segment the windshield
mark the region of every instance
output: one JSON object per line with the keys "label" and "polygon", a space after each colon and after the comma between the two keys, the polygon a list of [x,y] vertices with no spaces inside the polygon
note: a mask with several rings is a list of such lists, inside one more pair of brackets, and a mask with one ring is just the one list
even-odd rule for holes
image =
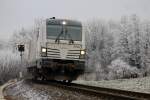
{"label": "windshield", "polygon": [[47,38],[50,39],[56,39],[59,35],[59,39],[67,40],[71,39],[75,41],[81,41],[82,39],[82,28],[78,26],[67,26],[67,24],[64,28],[62,25],[47,25],[46,29],[47,31]]}

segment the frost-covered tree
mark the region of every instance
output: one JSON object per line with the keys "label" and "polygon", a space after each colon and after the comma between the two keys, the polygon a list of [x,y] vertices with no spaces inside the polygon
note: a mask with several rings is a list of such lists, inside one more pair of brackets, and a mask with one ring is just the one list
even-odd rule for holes
{"label": "frost-covered tree", "polygon": [[149,70],[149,59],[150,55],[149,54],[149,43],[150,33],[149,29],[150,29],[149,25],[150,25],[149,21],[144,22],[141,20],[135,15],[130,16],[132,17],[123,17],[120,23],[120,29],[119,27],[120,32],[119,43],[119,48],[120,52],[119,53],[121,54],[121,58],[131,66],[135,66],[139,69],[140,69],[144,76],[146,76],[148,72],[146,71],[147,67]]}
{"label": "frost-covered tree", "polygon": [[[88,57],[87,56],[87,61],[88,69],[92,70],[96,75],[96,80],[103,79],[107,79],[108,77],[108,73],[112,72],[108,66],[112,66],[113,62],[119,62],[117,59],[120,59],[120,62],[122,62],[124,62],[119,65],[121,70],[122,69],[121,64],[122,64],[127,66],[129,70],[127,72],[132,73],[132,70],[130,70],[131,67],[131,69],[135,68],[137,72],[137,76],[141,76],[141,75],[145,76],[149,74],[150,72],[150,47],[150,25],[149,21],[145,21],[145,22],[135,15],[131,15],[133,16],[126,16],[122,17],[120,22],[114,22],[112,21],[108,23],[103,21],[97,20],[88,21],[85,25],[84,31],[86,35],[86,45]],[[125,78],[124,74],[122,78]]]}
{"label": "frost-covered tree", "polygon": [[43,25],[42,22],[44,20],[40,19],[36,19],[33,27],[27,29],[23,28],[19,31],[15,31],[10,40],[11,46],[12,44],[13,50],[14,52],[18,52],[17,47],[18,44],[22,44],[25,45],[25,51],[23,55],[25,61],[26,60],[27,60],[29,56],[29,53],[33,52],[35,50],[31,50],[28,48],[32,48],[30,46],[36,47],[37,45],[36,46],[37,42],[37,39],[39,35],[39,32],[43,30],[44,29],[42,25]]}
{"label": "frost-covered tree", "polygon": [[[96,74],[97,79],[95,80],[101,79],[105,79],[106,77],[104,76],[108,73],[107,66],[108,65],[109,65],[113,59],[113,48],[114,42],[113,37],[109,28],[109,24],[108,26],[104,21],[98,20],[93,20],[88,22],[87,22],[85,26],[85,31],[84,31],[86,35],[86,46],[88,59],[87,60],[88,64],[87,64],[89,69],[93,70]],[[103,76],[103,77],[100,76],[104,75]]]}
{"label": "frost-covered tree", "polygon": [[119,51],[120,49],[119,54],[122,58],[123,59],[128,62],[129,62],[130,56],[129,40],[130,35],[131,35],[129,30],[128,23],[128,18],[125,16],[121,18],[120,26],[119,29],[120,35],[118,43]]}
{"label": "frost-covered tree", "polygon": [[145,22],[143,22],[142,25],[142,35],[141,39],[142,37],[141,42],[141,58],[142,66],[142,70],[144,74],[144,76],[147,76],[150,72],[149,68],[150,69],[149,67],[150,63],[150,22],[148,21]]}
{"label": "frost-covered tree", "polygon": [[9,80],[11,79],[18,78],[19,78],[19,72],[23,72],[25,76],[25,72],[26,70],[24,66],[22,66],[20,59],[20,55],[17,53],[13,53],[9,47],[9,51],[8,49],[0,50],[0,56],[1,54],[0,59],[0,70],[1,68],[0,73],[0,84],[4,83]]}
{"label": "frost-covered tree", "polygon": [[139,75],[139,70],[135,67],[130,66],[130,65],[119,58],[120,59],[117,59],[111,62],[111,63],[108,67],[109,72],[108,77],[110,79],[114,79],[129,78],[134,78],[139,76],[138,73]]}
{"label": "frost-covered tree", "polygon": [[141,63],[141,51],[140,53],[141,47],[141,34],[142,34],[140,25],[140,21],[139,21],[137,16],[133,15],[135,16],[131,16],[131,18],[126,17],[122,18],[120,26],[120,42],[119,40],[120,44],[120,51],[122,52],[120,52],[123,59],[128,62],[131,66],[135,66],[139,68],[142,66]]}
{"label": "frost-covered tree", "polygon": [[[9,49],[8,46],[5,46],[4,51],[2,48],[0,51],[0,56],[1,54],[0,61],[0,77],[1,75],[0,80],[0,84],[5,82],[9,80],[9,79],[18,78],[19,76],[19,72],[23,72],[23,75],[26,75],[26,69],[28,66],[27,60],[28,58],[29,48],[31,47],[28,45],[32,43],[34,47],[34,43],[37,42],[32,40],[36,40],[35,38],[37,37],[38,29],[39,31],[38,27],[40,24],[41,23],[36,23],[35,26],[29,29],[27,29],[23,28],[19,31],[14,32],[14,33],[10,39],[8,45],[9,43]],[[21,63],[21,60],[20,53],[18,52],[17,47],[18,44],[24,44],[25,46],[25,52],[23,54],[23,58]]]}

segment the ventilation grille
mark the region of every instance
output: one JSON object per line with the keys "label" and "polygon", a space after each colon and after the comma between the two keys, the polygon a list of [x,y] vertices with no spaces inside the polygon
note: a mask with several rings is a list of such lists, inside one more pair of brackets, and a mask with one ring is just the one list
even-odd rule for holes
{"label": "ventilation grille", "polygon": [[67,59],[79,59],[80,54],[80,50],[69,50],[66,56]]}
{"label": "ventilation grille", "polygon": [[53,58],[61,58],[60,55],[60,50],[58,49],[47,48],[47,56]]}

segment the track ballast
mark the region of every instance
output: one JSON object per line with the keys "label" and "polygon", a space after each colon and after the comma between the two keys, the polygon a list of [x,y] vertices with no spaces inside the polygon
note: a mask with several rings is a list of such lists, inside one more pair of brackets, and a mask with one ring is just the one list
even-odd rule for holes
{"label": "track ballast", "polygon": [[108,88],[100,87],[91,86],[78,84],[74,83],[66,84],[61,82],[57,82],[45,81],[44,82],[40,81],[36,81],[36,83],[42,83],[40,84],[50,85],[61,88],[66,90],[78,92],[79,94],[79,92],[83,94],[88,95],[96,96],[101,98],[105,98],[111,100],[109,99],[114,100],[150,100],[150,94],[146,93],[136,92],[123,90],[117,89]]}

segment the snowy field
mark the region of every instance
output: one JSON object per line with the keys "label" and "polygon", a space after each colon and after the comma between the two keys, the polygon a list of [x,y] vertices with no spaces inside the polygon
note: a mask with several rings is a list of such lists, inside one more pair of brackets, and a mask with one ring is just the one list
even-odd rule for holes
{"label": "snowy field", "polygon": [[74,83],[84,84],[88,85],[97,86],[110,88],[114,88],[126,90],[133,91],[141,92],[150,93],[150,77],[145,77],[143,78],[126,79],[122,79],[114,80],[105,81],[107,80],[99,81],[84,81],[82,80],[74,81]]}

